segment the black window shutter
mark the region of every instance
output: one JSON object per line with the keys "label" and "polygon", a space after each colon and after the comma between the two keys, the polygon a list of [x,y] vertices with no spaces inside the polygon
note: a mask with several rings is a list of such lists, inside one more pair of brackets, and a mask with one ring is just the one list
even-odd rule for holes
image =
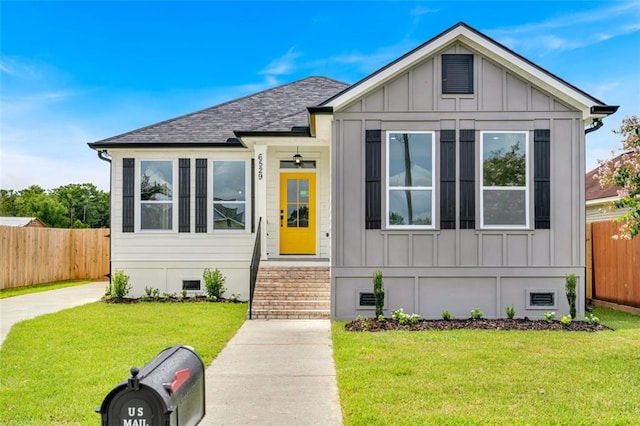
{"label": "black window shutter", "polygon": [[442,54],[442,94],[474,94],[473,73],[473,54]]}
{"label": "black window shutter", "polygon": [[550,229],[550,130],[545,129],[534,130],[534,191],[535,213],[535,229]]}
{"label": "black window shutter", "polygon": [[181,158],[179,161],[179,207],[178,211],[179,215],[179,232],[190,232],[190,189],[191,185],[190,178],[191,171],[190,170],[190,159]]}
{"label": "black window shutter", "polygon": [[382,209],[381,188],[381,140],[382,130],[366,130],[365,139],[365,225],[366,229],[381,229],[381,213]]}
{"label": "black window shutter", "polygon": [[207,233],[207,159],[196,159],[196,180],[195,209],[195,233]]}
{"label": "black window shutter", "polygon": [[476,229],[475,212],[475,130],[460,130],[460,229]]}
{"label": "black window shutter", "polygon": [[135,160],[132,158],[123,158],[123,196],[122,219],[122,232],[134,232],[134,217],[135,195]]}
{"label": "black window shutter", "polygon": [[440,229],[455,229],[456,225],[456,166],[455,162],[456,150],[456,146],[455,130],[442,130],[440,133]]}

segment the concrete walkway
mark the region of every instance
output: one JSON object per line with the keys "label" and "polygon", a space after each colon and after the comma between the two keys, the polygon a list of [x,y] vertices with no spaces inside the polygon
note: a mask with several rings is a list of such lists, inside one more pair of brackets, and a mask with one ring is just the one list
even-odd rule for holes
{"label": "concrete walkway", "polygon": [[[335,368],[332,355],[331,325],[329,320],[252,320],[245,323],[205,372],[206,414],[200,425],[205,426],[257,425],[300,426],[314,425],[338,426],[343,423],[337,388]],[[12,325],[24,320],[99,300],[104,294],[107,282],[98,282],[90,284],[8,298],[0,300],[0,343],[4,341]]]}
{"label": "concrete walkway", "polygon": [[16,323],[28,319],[85,304],[97,301],[104,295],[108,282],[105,281],[47,291],[0,299],[0,344],[4,341],[11,328]]}
{"label": "concrete walkway", "polygon": [[332,355],[331,326],[329,320],[250,320],[244,324],[206,371],[206,416],[200,424],[204,426],[257,425],[312,425],[333,426],[342,424],[342,417],[337,388],[335,367]]}

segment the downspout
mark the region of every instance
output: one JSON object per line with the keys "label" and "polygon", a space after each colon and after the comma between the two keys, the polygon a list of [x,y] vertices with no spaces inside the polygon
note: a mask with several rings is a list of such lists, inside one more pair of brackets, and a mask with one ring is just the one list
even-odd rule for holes
{"label": "downspout", "polygon": [[109,223],[110,227],[109,236],[110,241],[109,248],[109,271],[108,275],[109,281],[109,293],[111,293],[111,283],[112,269],[111,271],[112,248],[113,240],[111,234],[111,225],[112,187],[112,162],[110,158],[106,149],[98,150],[97,152],[99,159],[108,162],[110,167],[109,182],[110,209],[110,219]]}
{"label": "downspout", "polygon": [[592,123],[590,127],[585,129],[585,135],[595,131],[599,129],[603,126],[603,122],[602,119],[598,118],[594,118]]}

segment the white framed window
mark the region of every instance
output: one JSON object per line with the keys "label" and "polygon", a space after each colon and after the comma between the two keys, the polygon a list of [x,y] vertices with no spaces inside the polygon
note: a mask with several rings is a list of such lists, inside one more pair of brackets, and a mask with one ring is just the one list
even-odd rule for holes
{"label": "white framed window", "polygon": [[481,194],[480,198],[481,224],[482,228],[497,228],[508,229],[529,228],[529,176],[528,157],[529,135],[527,131],[481,131]]}
{"label": "white framed window", "polygon": [[247,183],[251,181],[247,175],[248,171],[247,162],[243,160],[214,160],[212,169],[213,179],[212,191],[213,230],[218,231],[224,230],[231,231],[247,231]]}
{"label": "white framed window", "polygon": [[175,169],[174,160],[142,160],[140,163],[139,186],[140,218],[139,222],[141,231],[172,231],[174,222],[174,204],[175,200],[174,187],[175,176],[174,175]]}
{"label": "white framed window", "polygon": [[434,159],[435,145],[435,132],[401,131],[388,131],[387,135],[386,156],[386,190],[387,194],[386,224],[387,228],[416,228],[423,229],[434,228],[434,187],[435,163]]}

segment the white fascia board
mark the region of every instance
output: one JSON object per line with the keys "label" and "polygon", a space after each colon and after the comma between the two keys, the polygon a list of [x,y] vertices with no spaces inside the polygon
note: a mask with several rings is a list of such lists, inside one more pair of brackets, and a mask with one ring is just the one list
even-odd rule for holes
{"label": "white fascia board", "polygon": [[515,74],[541,88],[582,112],[584,121],[589,124],[593,118],[604,116],[591,114],[590,109],[592,105],[604,105],[591,98],[548,73],[489,40],[475,33],[464,27],[460,26],[450,31],[420,48],[366,80],[327,103],[326,106],[330,106],[337,110],[379,86],[394,78],[426,57],[456,42],[461,42],[501,65]]}
{"label": "white fascia board", "polygon": [[614,202],[620,199],[620,197],[616,196],[612,196],[614,197],[609,197],[590,200],[587,200],[586,203],[587,206],[594,206],[606,204],[613,202]]}

